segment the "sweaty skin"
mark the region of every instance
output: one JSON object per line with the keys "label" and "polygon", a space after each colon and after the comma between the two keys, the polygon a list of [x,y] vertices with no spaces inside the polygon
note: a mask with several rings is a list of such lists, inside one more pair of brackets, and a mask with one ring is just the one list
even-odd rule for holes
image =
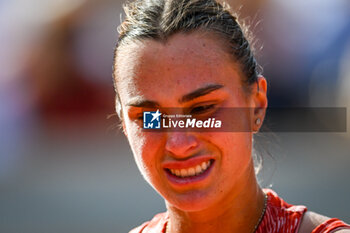
{"label": "sweaty skin", "polygon": [[[252,128],[253,132],[167,132],[155,133],[142,131],[142,123],[140,117],[143,110],[148,109],[154,111],[164,108],[173,108],[182,109],[205,105],[209,103],[213,104],[219,108],[249,107],[253,109],[266,108],[267,104],[266,89],[266,82],[263,77],[259,77],[258,84],[253,84],[249,94],[241,83],[244,77],[239,66],[225,50],[223,44],[212,35],[197,32],[189,34],[175,34],[164,43],[151,40],[136,41],[123,46],[118,50],[116,66],[116,75],[121,105],[124,131],[130,143],[137,165],[146,181],[164,198],[169,212],[171,232],[214,232],[219,228],[221,233],[230,232],[251,232],[260,217],[264,202],[264,194],[257,183],[251,154],[252,150],[252,135],[260,127],[254,123],[258,116],[262,121],[266,111],[254,111],[252,115],[247,112],[247,117],[231,120],[236,124],[246,125]],[[204,175],[192,180],[188,178],[185,183],[181,178],[170,179],[166,168],[187,168],[203,162],[210,161],[210,166]],[[186,101],[182,101],[184,96],[211,85],[218,85],[222,87]],[[220,111],[214,112],[210,114],[220,114]]]}

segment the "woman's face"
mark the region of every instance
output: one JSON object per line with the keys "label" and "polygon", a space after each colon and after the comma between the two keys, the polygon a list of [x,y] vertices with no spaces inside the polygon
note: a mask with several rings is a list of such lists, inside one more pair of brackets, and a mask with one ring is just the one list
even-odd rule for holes
{"label": "woman's face", "polygon": [[[242,184],[246,174],[253,168],[251,156],[252,140],[252,132],[185,132],[147,132],[142,129],[142,114],[144,110],[165,112],[165,108],[176,108],[179,114],[182,109],[192,109],[203,106],[212,106],[207,114],[220,115],[220,108],[255,107],[257,102],[254,94],[246,92],[242,84],[242,74],[238,66],[224,50],[222,44],[212,37],[198,33],[190,34],[177,34],[171,37],[165,44],[152,40],[146,40],[131,43],[120,48],[116,64],[117,69],[116,74],[122,112],[124,131],[129,141],[137,164],[143,176],[166,200],[168,205],[186,211],[197,211],[205,209],[217,204],[223,204],[229,195]],[[246,118],[230,119],[237,124],[251,125],[254,120],[248,114]]]}

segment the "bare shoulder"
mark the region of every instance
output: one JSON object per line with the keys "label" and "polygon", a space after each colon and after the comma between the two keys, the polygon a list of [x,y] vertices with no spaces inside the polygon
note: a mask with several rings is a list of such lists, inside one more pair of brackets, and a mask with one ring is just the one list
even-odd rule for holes
{"label": "bare shoulder", "polygon": [[307,211],[304,215],[299,229],[298,233],[309,233],[318,226],[329,219],[329,217],[324,216],[311,211]]}
{"label": "bare shoulder", "polygon": [[[329,217],[322,215],[319,214],[311,211],[307,211],[304,215],[299,229],[298,233],[310,233],[318,226],[324,222],[330,219]],[[332,233],[350,233],[350,230],[348,229],[338,229],[340,230],[332,231]]]}

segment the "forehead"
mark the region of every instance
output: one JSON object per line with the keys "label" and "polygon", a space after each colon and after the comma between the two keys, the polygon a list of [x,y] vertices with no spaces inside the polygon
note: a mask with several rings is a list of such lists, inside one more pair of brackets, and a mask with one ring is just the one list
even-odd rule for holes
{"label": "forehead", "polygon": [[116,64],[117,69],[116,74],[119,95],[123,102],[131,98],[156,99],[176,98],[203,86],[203,85],[215,83],[224,85],[237,86],[241,86],[241,73],[239,67],[233,60],[230,54],[226,52],[222,42],[217,40],[214,36],[206,34],[196,33],[190,34],[178,34],[173,36],[163,43],[153,40],[136,41],[126,45],[122,46],[118,52]]}

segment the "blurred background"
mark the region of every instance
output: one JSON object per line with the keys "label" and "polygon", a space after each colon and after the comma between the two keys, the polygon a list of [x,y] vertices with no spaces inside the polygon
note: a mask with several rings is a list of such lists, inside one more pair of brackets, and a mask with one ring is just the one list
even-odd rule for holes
{"label": "blurred background", "polygon": [[[114,111],[114,95],[111,76],[113,49],[118,36],[116,29],[120,22],[122,0],[0,0],[0,233],[44,233],[69,232],[93,233],[125,232],[165,209],[163,201],[144,181],[138,172],[126,139],[114,125],[118,122],[115,116],[109,117]],[[269,106],[350,107],[350,2],[346,0],[296,0],[292,1],[276,0],[229,0],[233,9],[240,9],[240,17],[248,22],[257,39],[257,57],[269,82]],[[263,171],[259,177],[264,187],[271,187],[287,201],[294,204],[304,204],[314,211],[350,222],[349,210],[350,206],[350,130],[345,133],[276,133],[277,140],[272,141],[269,134],[263,135],[267,146],[279,147],[272,151],[274,158],[266,158]]]}

